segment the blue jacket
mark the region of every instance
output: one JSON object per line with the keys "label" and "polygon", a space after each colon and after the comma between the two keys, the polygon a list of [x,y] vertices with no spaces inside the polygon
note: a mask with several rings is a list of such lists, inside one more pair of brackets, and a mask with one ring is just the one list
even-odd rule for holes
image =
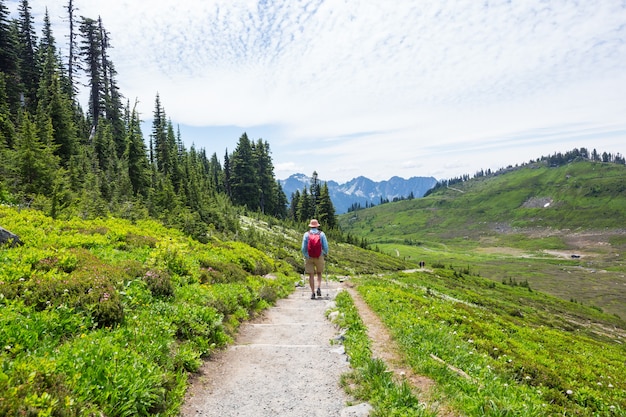
{"label": "blue jacket", "polygon": [[[301,251],[305,258],[308,258],[308,247],[309,231],[304,233],[302,242]],[[325,256],[327,255],[329,251],[327,239],[323,231],[319,231],[321,244],[322,244],[322,255]],[[309,232],[317,233],[319,229],[315,228],[311,228]]]}

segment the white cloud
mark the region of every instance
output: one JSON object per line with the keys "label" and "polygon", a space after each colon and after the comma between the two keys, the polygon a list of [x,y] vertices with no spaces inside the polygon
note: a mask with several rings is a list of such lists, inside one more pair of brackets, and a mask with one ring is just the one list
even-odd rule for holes
{"label": "white cloud", "polygon": [[[168,115],[177,123],[190,126],[240,126],[242,132],[260,126],[277,128],[263,138],[271,143],[275,163],[286,175],[291,169],[306,173],[317,170],[321,176],[344,181],[360,174],[383,179],[393,176],[433,175],[440,178],[471,173],[479,169],[518,163],[549,153],[584,146],[625,154],[626,112],[626,6],[619,0],[573,2],[568,0],[488,1],[460,0],[398,1],[392,2],[309,0],[270,0],[262,2],[243,0],[190,0],[182,1],[74,0],[82,16],[101,17],[112,38],[110,54],[118,72],[118,80],[122,93],[131,100],[138,98],[144,119],[150,118],[157,91]],[[35,17],[40,19],[46,5],[50,11],[58,42],[65,42],[64,4],[47,0],[30,0]],[[17,0],[8,1],[10,11],[17,10]],[[210,146],[212,142],[194,140],[197,146]],[[222,155],[224,149],[207,149]]]}

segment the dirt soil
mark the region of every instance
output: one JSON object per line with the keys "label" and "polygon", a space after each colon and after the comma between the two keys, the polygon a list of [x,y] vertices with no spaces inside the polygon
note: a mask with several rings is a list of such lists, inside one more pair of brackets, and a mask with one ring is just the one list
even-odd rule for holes
{"label": "dirt soil", "polygon": [[334,306],[334,299],[338,291],[349,291],[368,330],[368,335],[372,341],[373,356],[384,360],[399,381],[406,379],[415,389],[417,395],[441,416],[455,416],[428,401],[433,382],[429,379],[416,374],[403,364],[395,344],[384,325],[359,296],[348,280],[344,283],[331,282],[322,286],[322,297],[311,300],[309,287],[299,287],[287,298],[280,301],[260,317],[242,326],[234,343],[225,350],[211,356],[192,381],[181,413],[183,417],[276,416],[290,417],[313,416],[368,416],[369,405],[355,403],[339,385],[340,375],[350,370],[349,362],[342,345],[336,341],[341,330],[326,318],[326,311]]}

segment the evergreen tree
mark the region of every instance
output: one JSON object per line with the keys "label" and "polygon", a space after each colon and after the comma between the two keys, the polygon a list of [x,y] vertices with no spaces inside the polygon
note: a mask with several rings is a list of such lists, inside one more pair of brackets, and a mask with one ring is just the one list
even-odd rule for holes
{"label": "evergreen tree", "polygon": [[23,117],[21,125],[17,137],[17,141],[14,160],[15,164],[16,176],[18,191],[26,196],[32,197],[39,194],[46,195],[50,194],[55,172],[58,167],[57,162],[50,145],[52,139],[50,133],[52,129],[51,123],[44,124],[46,139],[42,141],[37,131],[37,127],[31,120],[31,116],[26,112]]}
{"label": "evergreen tree", "polygon": [[244,206],[251,210],[258,210],[261,196],[255,164],[252,151],[252,145],[245,132],[240,138],[237,146],[231,157],[230,187],[232,195],[231,198],[235,205]]}
{"label": "evergreen tree", "polygon": [[68,0],[68,3],[66,7],[68,14],[69,33],[68,56],[67,71],[68,69],[68,86],[70,90],[66,91],[73,99],[75,96],[77,91],[75,85],[75,71],[81,67],[77,58],[80,54],[79,47],[77,41],[78,34],[75,28],[76,24],[75,14],[76,10],[74,6],[73,0]]}
{"label": "evergreen tree", "polygon": [[327,182],[324,182],[320,189],[319,201],[318,214],[320,221],[326,228],[331,229],[335,229],[338,223],[336,216],[334,207],[330,197],[329,190]]}
{"label": "evergreen tree", "polygon": [[289,209],[289,218],[295,221],[300,221],[298,209],[300,204],[301,195],[299,190],[297,190],[291,194],[291,203]]}
{"label": "evergreen tree", "polygon": [[[12,121],[7,98],[5,76],[1,71],[0,73],[0,150],[5,149],[12,148],[15,134],[15,128]],[[0,175],[2,172],[2,164],[0,164]]]}
{"label": "evergreen tree", "polygon": [[37,105],[37,93],[39,85],[39,69],[36,60],[36,48],[37,42],[31,10],[28,0],[21,0],[19,7],[18,34],[18,39],[19,73],[23,97],[24,105],[29,112],[34,113]]}
{"label": "evergreen tree", "polygon": [[168,130],[169,126],[167,120],[165,112],[161,104],[159,95],[157,94],[155,102],[155,109],[153,114],[152,133],[152,138],[154,150],[153,162],[156,166],[156,170],[167,178],[171,179],[173,172],[174,154],[175,148],[173,134],[168,137]]}
{"label": "evergreen tree", "polygon": [[318,172],[314,171],[311,178],[310,193],[312,202],[313,210],[311,217],[319,217],[318,210],[319,201],[320,193],[320,181],[318,177]]}
{"label": "evergreen tree", "polygon": [[41,48],[44,59],[38,92],[37,96],[38,106],[37,112],[40,114],[45,113],[50,117],[52,123],[53,129],[54,144],[56,145],[56,153],[60,158],[63,166],[67,167],[70,159],[76,152],[77,143],[76,128],[73,119],[73,103],[63,90],[60,79],[60,70],[58,66],[58,61],[54,53],[56,49],[46,43],[42,43]]}
{"label": "evergreen tree", "polygon": [[100,51],[101,55],[102,81],[102,93],[104,105],[104,114],[111,126],[113,138],[115,142],[116,148],[117,156],[121,157],[127,146],[126,142],[125,127],[122,116],[123,112],[122,96],[120,92],[115,78],[117,74],[113,64],[108,55],[109,43],[109,34],[104,28],[100,17],[98,23],[99,38],[101,41],[101,46]]}
{"label": "evergreen tree", "polygon": [[313,203],[313,200],[306,186],[304,188],[298,201],[297,212],[297,217],[296,221],[305,222],[314,217],[315,215]]}
{"label": "evergreen tree", "polygon": [[279,181],[276,181],[277,197],[277,202],[276,207],[273,213],[270,213],[275,217],[281,219],[286,219],[289,215],[287,208],[289,204],[285,193]]}
{"label": "evergreen tree", "polygon": [[224,190],[227,196],[232,200],[231,179],[231,171],[230,158],[228,154],[228,150],[226,149],[224,157],[223,177],[224,183]]}
{"label": "evergreen tree", "polygon": [[150,171],[146,148],[141,129],[141,122],[138,114],[136,110],[136,103],[130,115],[127,128],[127,140],[126,138],[127,147],[124,158],[127,162],[129,179],[131,184],[134,196],[141,196],[146,197],[148,194],[148,188],[150,184]]}
{"label": "evergreen tree", "polygon": [[270,147],[268,143],[259,139],[253,149],[257,182],[260,193],[258,207],[262,213],[274,214],[278,207],[278,189],[274,173],[274,169],[270,153]]}
{"label": "evergreen tree", "polygon": [[91,125],[92,135],[95,134],[95,130],[98,126],[99,118],[103,115],[105,106],[103,102],[104,100],[102,93],[103,89],[103,70],[101,61],[102,53],[102,44],[98,22],[92,18],[82,17],[79,28],[82,38],[79,50],[81,56],[85,64],[88,79],[89,93],[89,103],[88,116],[91,120]]}
{"label": "evergreen tree", "polygon": [[9,12],[5,5],[3,0],[0,0],[0,75],[3,75],[4,81],[4,94],[6,94],[7,103],[14,123],[20,105],[19,92],[18,62],[17,43],[17,32],[14,25],[12,25],[9,19]]}
{"label": "evergreen tree", "polygon": [[225,191],[223,176],[224,174],[216,153],[213,153],[210,160],[208,165],[208,169],[207,173],[209,177],[209,182],[216,193],[224,193]]}

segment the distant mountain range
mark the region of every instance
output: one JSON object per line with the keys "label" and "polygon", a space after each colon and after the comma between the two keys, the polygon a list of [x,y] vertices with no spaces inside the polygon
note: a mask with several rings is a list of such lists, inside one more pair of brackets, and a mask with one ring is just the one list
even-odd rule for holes
{"label": "distant mountain range", "polygon": [[[438,182],[434,177],[413,177],[406,179],[395,176],[386,181],[376,182],[363,176],[359,176],[343,184],[331,180],[327,181],[320,178],[321,183],[327,183],[336,214],[345,214],[352,205],[357,204],[364,208],[368,205],[379,205],[382,199],[391,201],[395,199],[406,198],[412,193],[415,198],[421,197]],[[293,193],[298,189],[301,193],[304,188],[310,189],[311,178],[303,174],[294,174],[284,180],[278,180],[290,202]]]}

